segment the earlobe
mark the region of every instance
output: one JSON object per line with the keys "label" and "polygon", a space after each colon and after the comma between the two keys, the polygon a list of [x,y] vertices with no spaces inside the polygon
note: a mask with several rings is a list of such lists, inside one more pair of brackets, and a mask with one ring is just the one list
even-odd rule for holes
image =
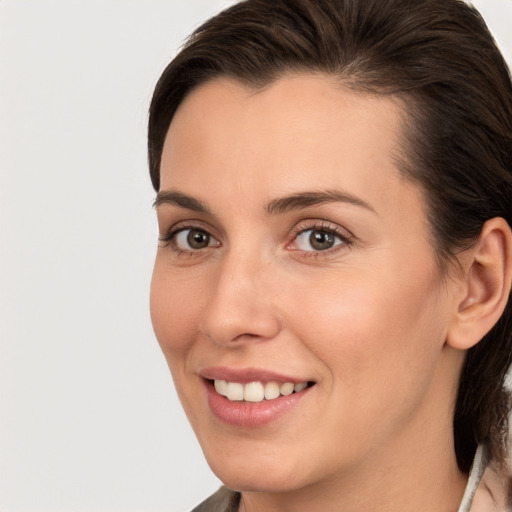
{"label": "earlobe", "polygon": [[502,218],[492,218],[485,223],[476,243],[464,254],[462,265],[463,269],[461,294],[455,300],[453,318],[447,336],[447,344],[457,349],[466,350],[478,343],[491,329],[502,315],[510,295],[512,276],[512,231],[507,222]]}

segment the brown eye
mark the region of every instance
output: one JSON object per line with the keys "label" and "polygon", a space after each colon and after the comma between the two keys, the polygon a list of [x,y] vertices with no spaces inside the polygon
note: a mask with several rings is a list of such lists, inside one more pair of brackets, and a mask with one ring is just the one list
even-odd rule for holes
{"label": "brown eye", "polygon": [[201,249],[209,246],[210,240],[210,235],[203,231],[195,229],[189,229],[187,237],[187,242],[190,248],[195,249]]}
{"label": "brown eye", "polygon": [[174,245],[181,250],[187,251],[204,249],[213,246],[218,246],[219,244],[216,239],[211,236],[208,232],[197,228],[189,228],[187,229],[183,229],[179,231],[172,237]]}
{"label": "brown eye", "polygon": [[303,231],[296,236],[295,243],[297,249],[302,251],[313,252],[325,251],[346,242],[341,236],[331,231],[324,229],[317,229],[311,228]]}
{"label": "brown eye", "polygon": [[309,242],[312,248],[319,251],[325,250],[333,247],[336,241],[336,237],[331,233],[325,231],[317,230],[312,230],[309,237]]}

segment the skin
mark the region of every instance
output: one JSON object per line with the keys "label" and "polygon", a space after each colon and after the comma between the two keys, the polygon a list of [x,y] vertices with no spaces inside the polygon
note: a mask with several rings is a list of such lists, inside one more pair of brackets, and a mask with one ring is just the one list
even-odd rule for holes
{"label": "skin", "polygon": [[[348,91],[325,76],[289,75],[256,92],[228,79],[217,79],[195,89],[180,106],[167,133],[161,165],[161,191],[177,191],[207,204],[208,213],[164,202],[156,206],[161,239],[173,230],[195,228],[211,235],[209,246],[199,250],[189,247],[184,235],[159,243],[151,290],[151,312],[155,332],[169,366],[182,404],[212,469],[230,488],[242,491],[246,511],[419,511],[456,511],[467,479],[456,468],[452,429],[453,407],[464,352],[446,343],[463,290],[460,278],[443,279],[439,274],[429,236],[422,191],[398,173],[396,161],[402,114],[397,100]],[[271,424],[256,428],[242,428],[223,424],[210,411],[200,370],[209,366],[256,367],[316,382],[299,405]],[[270,214],[267,207],[273,200],[303,192],[340,191],[361,202],[333,201]],[[314,250],[305,234],[299,239],[295,233],[313,229],[335,231],[336,245],[329,250]]]}

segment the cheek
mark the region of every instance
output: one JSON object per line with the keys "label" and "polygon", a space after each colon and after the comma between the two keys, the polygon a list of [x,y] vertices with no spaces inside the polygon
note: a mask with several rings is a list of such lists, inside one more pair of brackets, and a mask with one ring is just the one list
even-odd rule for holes
{"label": "cheek", "polygon": [[192,342],[194,334],[194,326],[197,326],[199,311],[201,307],[200,300],[201,295],[197,291],[191,282],[183,282],[183,277],[169,271],[157,259],[153,273],[150,295],[150,309],[152,322],[156,337],[170,365],[187,351]]}
{"label": "cheek", "polygon": [[[307,302],[296,302],[295,330],[302,333],[301,339],[327,370],[321,383],[329,397],[329,404],[326,408],[324,423],[333,427],[330,435],[352,440],[353,448],[375,446],[389,435],[398,431],[423,408],[436,374],[436,367],[442,345],[442,328],[437,323],[438,303],[431,298],[436,295],[429,278],[425,276],[422,281],[391,280],[378,283],[374,280],[343,280],[344,286],[323,287],[323,293],[307,297]],[[378,427],[374,422],[379,417]]]}
{"label": "cheek", "polygon": [[345,385],[356,384],[361,385],[361,381],[371,382],[383,378],[396,380],[398,375],[414,382],[414,372],[421,369],[429,372],[428,365],[433,363],[443,343],[443,323],[439,317],[438,286],[429,271],[408,276],[401,268],[387,275],[377,272],[354,278],[343,276],[325,283],[322,287],[322,293],[309,294],[295,293],[302,301],[294,303],[291,309],[297,312],[295,328],[297,333],[301,333],[305,343]]}

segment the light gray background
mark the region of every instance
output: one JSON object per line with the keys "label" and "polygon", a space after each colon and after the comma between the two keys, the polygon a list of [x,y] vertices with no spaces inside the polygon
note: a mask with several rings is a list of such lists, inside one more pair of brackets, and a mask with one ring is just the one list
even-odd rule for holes
{"label": "light gray background", "polygon": [[[203,20],[232,1],[228,0],[0,0],[0,508],[1,512],[187,511],[220,484],[209,470],[176,398],[167,367],[152,333],[148,304],[149,283],[157,236],[145,150],[146,111],[155,81],[186,35]],[[483,12],[508,58],[512,62],[512,0],[480,0],[475,3]]]}

